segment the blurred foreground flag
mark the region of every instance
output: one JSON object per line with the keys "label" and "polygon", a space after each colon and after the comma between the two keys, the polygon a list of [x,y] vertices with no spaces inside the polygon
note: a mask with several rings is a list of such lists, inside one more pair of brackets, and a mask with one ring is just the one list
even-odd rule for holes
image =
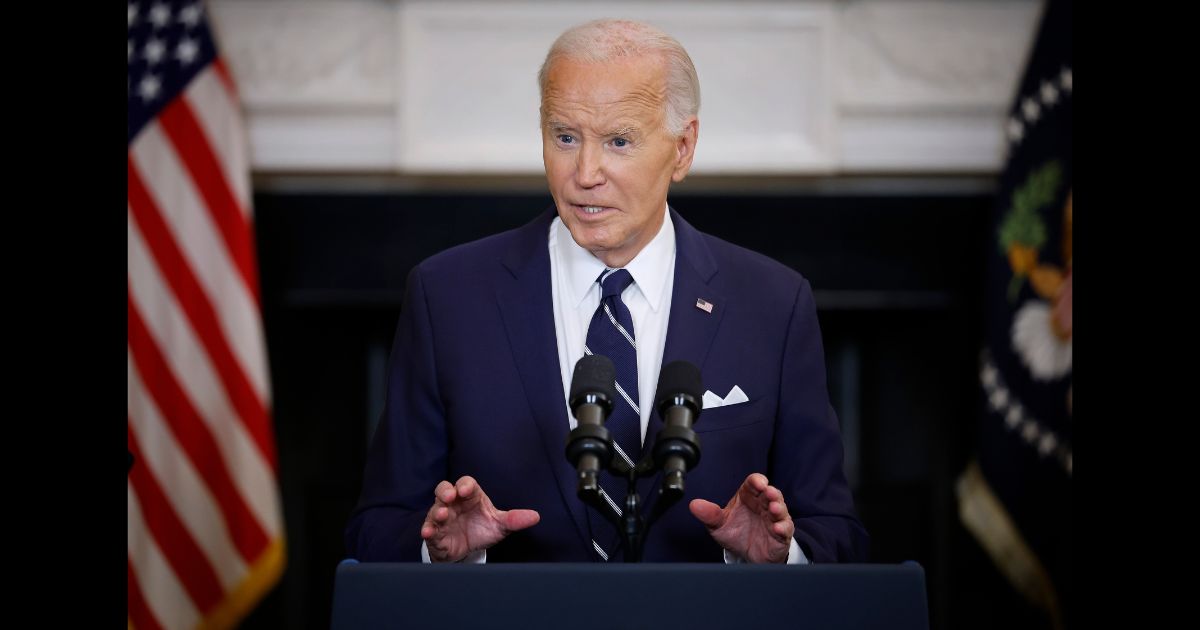
{"label": "blurred foreground flag", "polygon": [[250,201],[248,153],[234,84],[216,51],[202,2],[145,1],[128,3],[127,308],[127,440],[133,463],[128,475],[127,600],[130,626],[141,628],[232,627],[277,583],[284,566],[283,530]]}
{"label": "blurred foreground flag", "polygon": [[1023,79],[1005,125],[1008,153],[990,225],[985,309],[985,345],[979,365],[981,410],[977,456],[957,481],[960,519],[1018,591],[1045,613],[1049,627],[1069,627],[1072,448],[1072,105],[1071,2],[1048,0]]}

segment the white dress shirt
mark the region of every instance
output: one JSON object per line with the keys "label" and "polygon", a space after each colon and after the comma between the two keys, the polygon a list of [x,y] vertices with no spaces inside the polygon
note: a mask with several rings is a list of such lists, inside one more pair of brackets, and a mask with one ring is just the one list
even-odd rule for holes
{"label": "white dress shirt", "polygon": [[[625,267],[634,280],[620,296],[630,313],[637,350],[638,392],[641,438],[644,444],[663,355],[672,294],[675,263],[675,230],[664,206],[664,221],[657,234]],[[556,216],[548,231],[555,328],[565,403],[564,413],[571,429],[578,425],[569,408],[570,384],[576,363],[583,357],[587,332],[601,299],[600,284],[596,281],[607,268],[604,263],[576,243],[566,226]]]}
{"label": "white dress shirt", "polygon": [[[676,243],[674,225],[664,204],[664,219],[658,233],[625,267],[634,280],[620,296],[630,313],[636,338],[641,440],[644,444],[662,362],[669,319],[676,258]],[[554,321],[562,383],[566,404],[563,410],[565,420],[573,430],[578,424],[569,407],[570,385],[575,365],[583,356],[587,332],[594,314],[600,303],[601,293],[598,279],[607,266],[591,253],[577,244],[560,218],[556,217],[550,225],[548,239]],[[807,559],[793,537],[788,559],[788,564],[808,564]],[[486,561],[486,550],[469,554],[462,562],[477,563]],[[726,550],[726,563],[740,563],[742,559]],[[422,561],[430,562],[427,547],[422,543]]]}

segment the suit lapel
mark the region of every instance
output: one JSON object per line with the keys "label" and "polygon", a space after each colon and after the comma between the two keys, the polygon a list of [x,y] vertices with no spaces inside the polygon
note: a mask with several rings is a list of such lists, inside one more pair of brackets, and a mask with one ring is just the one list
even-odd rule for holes
{"label": "suit lapel", "polygon": [[501,260],[510,275],[503,276],[496,294],[513,355],[531,411],[532,418],[538,427],[545,453],[554,472],[559,493],[577,528],[582,543],[590,552],[591,546],[587,533],[585,506],[576,496],[575,470],[567,462],[565,454],[566,439],[569,429],[561,381],[554,322],[550,266],[547,238],[549,226],[555,215],[552,208],[524,228],[516,246]]}
{"label": "suit lapel", "polygon": [[[674,223],[676,235],[676,261],[668,327],[661,367],[677,360],[686,360],[702,370],[710,348],[715,338],[728,303],[724,295],[718,292],[709,284],[718,271],[718,267],[702,235],[671,208],[670,215]],[[655,477],[639,480],[638,486],[644,505],[650,508],[650,502],[657,500],[657,489],[661,481],[661,473]],[[652,446],[654,437],[665,425],[656,408],[650,416],[646,436],[647,449]],[[712,305],[711,313],[696,306],[699,298]]]}

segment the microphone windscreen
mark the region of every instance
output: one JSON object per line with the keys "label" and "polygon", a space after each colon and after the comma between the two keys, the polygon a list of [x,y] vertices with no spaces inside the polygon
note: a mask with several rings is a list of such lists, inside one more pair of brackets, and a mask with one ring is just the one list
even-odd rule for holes
{"label": "microphone windscreen", "polygon": [[616,399],[615,382],[615,366],[608,357],[600,355],[585,355],[576,364],[571,382],[570,403],[574,408],[574,401],[580,396],[587,393],[601,393],[610,401]]}
{"label": "microphone windscreen", "polygon": [[686,361],[679,360],[666,365],[661,369],[656,398],[656,406],[660,406],[664,402],[679,394],[685,394],[698,401],[702,400],[704,389],[702,383],[700,370],[692,364]]}

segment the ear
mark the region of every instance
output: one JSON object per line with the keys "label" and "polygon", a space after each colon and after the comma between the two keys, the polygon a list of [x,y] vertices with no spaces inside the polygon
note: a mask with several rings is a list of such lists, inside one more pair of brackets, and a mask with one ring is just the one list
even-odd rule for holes
{"label": "ear", "polygon": [[689,172],[694,156],[698,134],[699,121],[697,117],[693,116],[687,122],[683,131],[675,141],[676,157],[675,166],[672,175],[672,181],[681,182]]}

